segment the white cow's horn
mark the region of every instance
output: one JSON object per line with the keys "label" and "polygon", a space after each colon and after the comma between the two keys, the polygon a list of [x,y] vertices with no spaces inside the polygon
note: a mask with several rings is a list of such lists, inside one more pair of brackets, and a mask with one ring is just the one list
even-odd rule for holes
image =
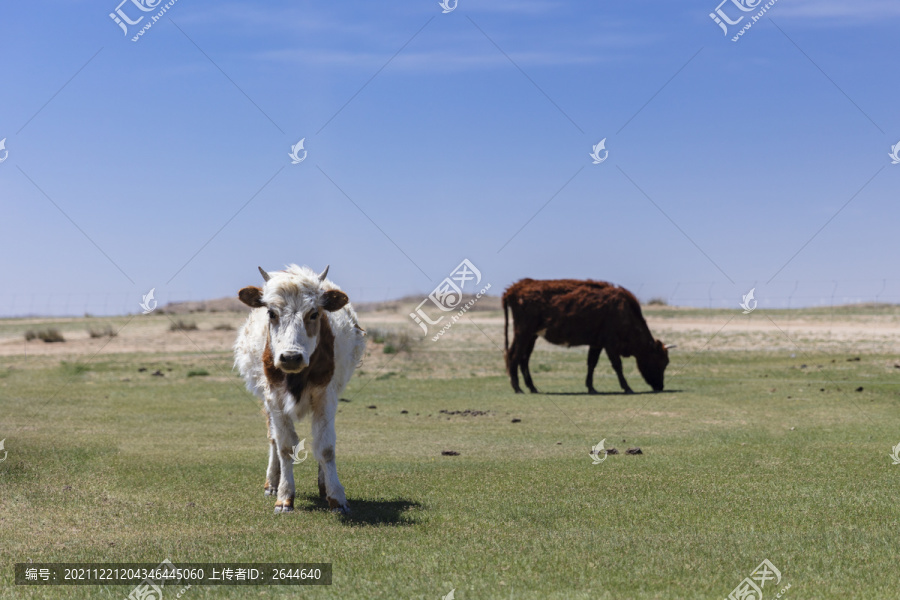
{"label": "white cow's horn", "polygon": [[330,265],[327,265],[324,270],[319,276],[319,281],[323,281],[326,279],[328,271],[329,271]]}
{"label": "white cow's horn", "polygon": [[261,268],[263,267],[258,267],[259,271],[266,282],[268,282],[270,278],[270,276],[266,271]]}
{"label": "white cow's horn", "polygon": [[670,344],[672,345],[667,345],[666,348],[667,350],[672,349],[677,347],[677,344]]}

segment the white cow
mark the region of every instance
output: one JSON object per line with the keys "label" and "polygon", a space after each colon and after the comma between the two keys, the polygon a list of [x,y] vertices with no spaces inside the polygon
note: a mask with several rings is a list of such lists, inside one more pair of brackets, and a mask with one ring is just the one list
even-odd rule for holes
{"label": "white cow", "polygon": [[267,420],[270,449],[265,490],[266,495],[277,495],[275,513],[292,512],[295,493],[293,470],[293,449],[299,442],[293,423],[312,413],[312,452],[318,463],[318,491],[335,511],[348,514],[349,508],[335,465],[335,436],[334,423],[339,397],[362,358],[365,347],[365,331],[361,328],[347,295],[326,278],[328,267],[319,275],[307,267],[291,265],[284,270],[269,274],[259,268],[266,283],[262,289],[252,286],[240,289],[239,299],[253,308],[234,345],[235,363],[250,390],[263,400]]}

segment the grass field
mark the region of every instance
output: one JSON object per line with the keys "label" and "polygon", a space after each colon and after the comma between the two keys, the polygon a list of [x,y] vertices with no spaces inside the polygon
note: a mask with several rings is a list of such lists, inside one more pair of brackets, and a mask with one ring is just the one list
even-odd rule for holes
{"label": "grass field", "polygon": [[[897,326],[898,308],[830,312],[800,311],[745,316],[724,311],[649,311],[653,331],[681,348],[673,352],[664,393],[621,395],[607,360],[601,356],[594,397],[584,394],[585,350],[538,345],[531,366],[540,394],[513,395],[502,368],[502,318],[491,310],[459,323],[439,342],[417,341],[409,350],[386,354],[378,343],[344,394],[337,420],[338,469],[354,513],[347,518],[329,512],[316,495],[314,460],[295,465],[299,509],[290,515],[273,515],[273,499],[262,496],[267,445],[260,407],[231,369],[230,331],[209,331],[224,316],[199,317],[199,332],[168,332],[164,316],[149,316],[141,338],[171,341],[137,351],[125,327],[115,341],[128,351],[67,351],[66,344],[28,343],[36,352],[0,356],[0,431],[8,457],[0,466],[0,598],[125,598],[132,586],[52,587],[13,586],[14,562],[332,562],[334,584],[329,587],[192,587],[181,597],[442,598],[453,588],[457,598],[724,598],[765,558],[781,569],[782,581],[765,586],[765,599],[790,584],[783,598],[900,598],[897,485],[900,469],[888,455],[900,439],[900,358],[895,337],[873,344],[874,332]],[[415,330],[399,315],[362,315],[363,326]],[[10,348],[23,345],[21,332],[34,323],[7,319],[0,326]],[[602,439],[621,452],[593,465],[588,452]],[[625,374],[635,391],[648,391],[629,358]],[[84,331],[84,323],[58,322],[64,333]],[[800,331],[810,323],[822,325],[817,333]],[[298,427],[300,438],[309,437],[307,421]]]}

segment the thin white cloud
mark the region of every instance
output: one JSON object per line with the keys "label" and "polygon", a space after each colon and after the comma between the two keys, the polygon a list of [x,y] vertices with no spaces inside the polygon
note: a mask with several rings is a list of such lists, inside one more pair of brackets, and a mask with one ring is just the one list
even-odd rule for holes
{"label": "thin white cloud", "polygon": [[828,21],[835,25],[882,21],[886,19],[894,19],[900,17],[900,1],[895,0],[782,0],[776,5],[777,11],[773,10],[771,14],[773,18],[810,19],[818,21]]}
{"label": "thin white cloud", "polygon": [[[466,54],[441,52],[403,52],[390,62],[391,68],[410,71],[433,71],[493,69],[510,66],[509,60],[499,52],[471,53]],[[389,56],[388,54],[334,50],[321,50],[285,49],[257,53],[253,56],[261,61],[286,62],[311,66],[343,66],[372,69],[382,67]],[[601,63],[612,59],[601,56],[572,54],[551,52],[518,52],[509,54],[510,58],[524,68],[528,66],[557,66]]]}
{"label": "thin white cloud", "polygon": [[[312,66],[339,66],[378,69],[423,22],[417,20],[400,32],[391,14],[359,15],[350,20],[327,14],[308,5],[271,7],[225,2],[214,9],[200,13],[186,11],[179,22],[193,26],[228,30],[230,35],[254,38],[262,30],[270,33],[261,44],[269,49],[248,50],[246,42],[233,50],[256,60]],[[479,14],[496,13],[517,14],[543,25],[536,29],[509,29],[487,21],[479,24],[504,51],[521,67],[579,65],[618,62],[631,59],[630,51],[661,42],[662,34],[630,33],[627,22],[606,19],[592,26],[582,23],[582,36],[572,36],[559,22],[549,23],[538,15],[561,12],[572,6],[556,0],[458,0],[477,20]],[[465,20],[456,19],[456,27],[442,27],[432,24],[391,62],[392,68],[413,71],[485,69],[509,66],[509,61],[478,30]],[[441,18],[436,0],[434,13]]]}
{"label": "thin white cloud", "polygon": [[460,0],[462,7],[475,13],[485,13],[489,12],[508,13],[513,13],[531,15],[537,15],[559,10],[568,6],[566,3],[550,0]]}

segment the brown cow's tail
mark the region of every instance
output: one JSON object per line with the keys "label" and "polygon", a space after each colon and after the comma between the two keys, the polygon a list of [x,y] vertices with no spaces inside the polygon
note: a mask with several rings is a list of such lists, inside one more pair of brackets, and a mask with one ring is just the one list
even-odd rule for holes
{"label": "brown cow's tail", "polygon": [[509,343],[508,342],[508,310],[507,299],[505,295],[502,299],[502,303],[504,312],[504,355],[508,366]]}

